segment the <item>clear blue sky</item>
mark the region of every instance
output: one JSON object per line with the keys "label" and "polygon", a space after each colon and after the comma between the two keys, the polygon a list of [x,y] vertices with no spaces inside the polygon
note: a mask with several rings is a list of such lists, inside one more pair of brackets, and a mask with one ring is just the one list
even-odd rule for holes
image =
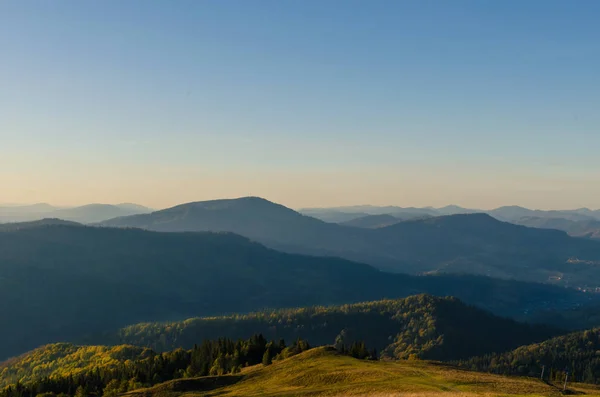
{"label": "clear blue sky", "polygon": [[600,0],[416,1],[253,0],[175,1],[47,1],[7,0],[0,2],[0,202],[47,202],[62,204],[130,201],[157,207],[210,198],[258,195],[294,207],[358,204],[443,205],[451,203],[484,208],[514,203],[537,208],[600,207]]}

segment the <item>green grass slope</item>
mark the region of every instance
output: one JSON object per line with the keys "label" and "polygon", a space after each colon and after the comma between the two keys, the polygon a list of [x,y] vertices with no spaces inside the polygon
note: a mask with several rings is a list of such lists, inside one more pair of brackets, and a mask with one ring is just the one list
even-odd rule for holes
{"label": "green grass slope", "polygon": [[127,393],[129,397],[219,396],[223,397],[244,396],[415,396],[459,396],[463,397],[478,396],[557,396],[561,394],[557,388],[534,379],[505,377],[489,374],[470,372],[439,364],[421,361],[404,361],[394,362],[358,360],[347,356],[340,355],[330,348],[324,347],[310,350],[288,359],[275,362],[268,367],[259,366],[245,370],[241,375],[224,377],[221,381],[225,386],[216,385],[215,379],[199,378],[195,380],[174,381],[147,389],[143,389]]}

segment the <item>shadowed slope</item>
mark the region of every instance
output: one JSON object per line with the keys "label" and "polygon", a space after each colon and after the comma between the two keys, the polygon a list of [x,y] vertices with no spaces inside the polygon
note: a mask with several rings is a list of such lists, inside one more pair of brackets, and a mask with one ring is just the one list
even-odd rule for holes
{"label": "shadowed slope", "polygon": [[167,321],[196,316],[260,310],[266,307],[293,307],[320,304],[335,304],[411,295],[424,292],[440,295],[452,295],[502,314],[516,315],[542,307],[552,301],[555,307],[568,307],[589,299],[586,295],[562,288],[473,277],[448,276],[440,277],[420,277],[385,274],[367,265],[329,257],[311,257],[277,252],[240,236],[226,233],[158,233],[135,229],[94,228],[78,225],[41,223],[0,229],[0,304],[0,318],[20,320],[5,322],[0,329],[0,340],[11,340],[9,344],[0,345],[0,357],[18,354],[42,344],[60,341],[78,341],[85,337],[143,321]]}

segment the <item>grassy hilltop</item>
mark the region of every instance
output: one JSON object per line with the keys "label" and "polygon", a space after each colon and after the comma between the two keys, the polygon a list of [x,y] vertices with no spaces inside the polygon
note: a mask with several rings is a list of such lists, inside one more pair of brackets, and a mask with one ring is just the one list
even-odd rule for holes
{"label": "grassy hilltop", "polygon": [[[447,397],[496,396],[557,396],[562,395],[558,387],[544,383],[536,379],[509,377],[466,371],[433,362],[409,360],[405,361],[370,361],[360,360],[338,354],[332,348],[323,347],[313,349],[282,361],[277,361],[266,367],[260,365],[246,369],[239,375],[200,378],[170,381],[151,388],[138,390],[126,394],[127,397],[141,397],[218,396],[222,397],[245,396],[375,396]],[[574,387],[570,385],[569,390],[588,395],[600,395],[600,391],[593,388]]]}

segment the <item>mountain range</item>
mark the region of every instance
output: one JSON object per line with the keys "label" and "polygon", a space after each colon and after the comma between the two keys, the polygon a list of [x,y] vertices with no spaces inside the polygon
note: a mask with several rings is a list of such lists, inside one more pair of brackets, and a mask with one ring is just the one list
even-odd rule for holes
{"label": "mountain range", "polygon": [[[360,206],[330,207],[322,208],[303,208],[299,210],[300,213],[311,216],[331,222],[335,218],[336,214],[346,214],[349,218],[353,213],[355,218],[370,215],[379,215],[386,214],[396,216],[400,218],[407,219],[412,215],[413,217],[434,216],[479,213],[486,213],[500,220],[507,221],[516,221],[524,217],[555,218],[562,218],[576,221],[593,219],[600,220],[600,210],[591,210],[586,208],[582,208],[573,210],[534,210],[518,206],[505,206],[490,210],[464,208],[456,205],[450,205],[438,208],[430,207],[409,207],[387,206],[358,205]],[[351,220],[346,218],[344,221]]]}
{"label": "mountain range", "polygon": [[[370,264],[386,271],[416,274],[431,273],[464,273],[538,282],[550,282],[567,286],[594,288],[600,285],[600,248],[600,242],[572,237],[561,231],[526,227],[498,220],[488,214],[476,213],[448,215],[409,220],[378,228],[352,227],[323,221],[257,197],[189,203],[152,213],[117,218],[99,223],[100,225],[114,227],[132,227],[164,232],[205,231],[225,231],[239,234],[278,250],[293,253],[334,256]],[[357,207],[356,211],[363,211],[365,207]]]}
{"label": "mountain range", "polygon": [[[421,208],[406,208],[391,206],[380,207],[374,206],[360,206],[321,208],[311,208],[301,209],[300,213],[326,221],[346,225],[369,228],[387,226],[405,220],[450,215],[462,214],[485,213],[490,215],[499,220],[526,226],[540,228],[562,230],[573,236],[596,239],[600,239],[600,210],[595,211],[584,208],[573,210],[532,210],[517,206],[506,206],[491,210],[470,209],[452,205],[440,208],[427,207]],[[386,222],[377,222],[374,217],[387,217]]]}
{"label": "mountain range", "polygon": [[47,220],[33,223],[1,225],[0,233],[0,318],[8,319],[0,329],[0,340],[11,342],[0,344],[0,358],[15,355],[43,344],[59,341],[95,341],[95,337],[130,324],[146,321],[167,321],[191,317],[253,311],[268,308],[338,304],[427,293],[442,296],[454,296],[499,314],[522,317],[550,307],[567,309],[596,301],[595,296],[569,289],[546,285],[463,275],[417,276],[384,273],[368,265],[331,257],[318,257],[278,252],[240,236],[229,233],[161,233],[128,228],[89,227],[65,221]]}
{"label": "mountain range", "polygon": [[[347,226],[370,228],[379,228],[403,221],[448,215],[486,213],[500,220],[531,227],[562,230],[573,236],[600,240],[600,210],[591,210],[584,208],[573,210],[532,210],[517,206],[506,206],[491,210],[471,209],[453,205],[438,208],[428,207],[418,208],[414,207],[380,206],[363,205],[357,206],[322,208],[306,208],[298,211],[302,214],[316,218],[329,223],[337,223]],[[0,223],[33,221],[48,218],[53,218],[73,221],[86,224],[102,222],[117,217],[151,213],[152,209],[136,204],[126,203],[114,205],[106,204],[90,204],[78,207],[58,207],[45,203],[29,205],[0,205]]]}
{"label": "mountain range", "polygon": [[83,223],[94,223],[117,217],[151,212],[151,209],[137,204],[125,203],[116,205],[104,204],[90,204],[82,206],[69,208],[57,207],[44,203],[25,205],[0,206],[0,223],[17,222],[24,222],[44,219],[45,218],[55,218]]}

